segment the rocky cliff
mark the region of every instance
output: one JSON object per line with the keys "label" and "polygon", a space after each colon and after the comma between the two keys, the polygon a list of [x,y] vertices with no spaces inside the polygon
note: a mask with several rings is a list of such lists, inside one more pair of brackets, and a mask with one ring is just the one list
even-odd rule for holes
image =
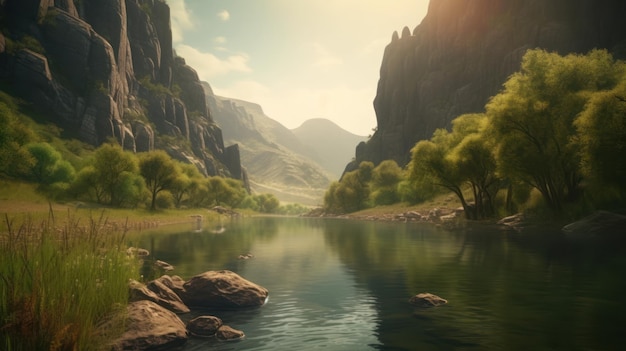
{"label": "rocky cliff", "polygon": [[50,121],[57,124],[70,135],[97,146],[113,136],[126,150],[147,151],[157,148],[165,148],[172,157],[193,163],[207,175],[223,175],[245,180],[246,176],[241,167],[237,145],[225,147],[221,131],[211,118],[197,73],[173,52],[170,22],[170,9],[164,0],[0,0],[0,78],[4,89],[10,89],[46,112]]}
{"label": "rocky cliff", "polygon": [[307,205],[318,205],[322,200],[323,195],[333,176],[328,171],[312,158],[313,150],[304,145],[294,133],[278,122],[265,115],[262,107],[254,103],[215,95],[208,83],[204,83],[207,101],[213,117],[217,123],[224,131],[224,139],[229,142],[239,144],[242,163],[245,167],[248,175],[251,189],[258,193],[271,193],[284,202],[295,202]]}
{"label": "rocky cliff", "polygon": [[356,168],[361,161],[368,160],[376,163],[392,158],[402,165],[408,162],[411,149],[417,141],[430,138],[436,129],[448,127],[454,118],[464,113],[481,112],[489,98],[498,93],[506,79],[519,68],[522,57],[527,49],[540,48],[561,53],[585,53],[594,48],[606,48],[618,58],[626,58],[626,2],[617,0],[431,0],[427,16],[412,32],[406,26],[401,34],[393,33],[391,42],[385,49],[380,71],[380,77],[374,104],[377,120],[377,130],[369,141],[357,146],[355,160],[346,167],[348,171]]}

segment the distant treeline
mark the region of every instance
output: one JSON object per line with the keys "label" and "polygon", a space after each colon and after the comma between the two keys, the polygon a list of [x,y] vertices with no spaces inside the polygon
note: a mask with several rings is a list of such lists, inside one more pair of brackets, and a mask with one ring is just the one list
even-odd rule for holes
{"label": "distant treeline", "polygon": [[585,55],[560,55],[537,49],[525,53],[520,71],[512,75],[504,85],[502,91],[488,102],[483,113],[461,115],[453,121],[451,130],[438,129],[430,140],[419,141],[411,151],[411,161],[404,170],[393,161],[385,161],[376,167],[370,162],[363,162],[357,170],[347,173],[327,190],[324,203],[328,212],[351,212],[373,206],[403,201],[415,203],[430,199],[440,191],[450,191],[458,197],[468,219],[479,219],[525,211],[546,212],[556,216],[576,217],[598,208],[617,208],[624,206],[626,191],[626,62],[615,60],[607,51],[595,50]]}

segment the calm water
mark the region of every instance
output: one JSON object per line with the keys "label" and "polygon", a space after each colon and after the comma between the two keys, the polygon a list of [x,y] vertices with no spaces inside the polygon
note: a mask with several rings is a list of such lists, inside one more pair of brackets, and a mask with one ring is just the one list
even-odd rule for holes
{"label": "calm water", "polygon": [[[226,232],[213,235],[208,228],[196,233],[191,226],[160,229],[160,233],[146,233],[135,243],[152,250],[153,258],[166,261],[177,267],[172,273],[187,279],[196,274],[209,270],[229,269],[270,290],[268,304],[260,308],[234,312],[212,311],[229,325],[246,333],[246,338],[235,343],[191,338],[183,350],[546,350],[605,350],[622,349],[626,340],[626,254],[614,246],[590,245],[565,241],[558,233],[515,234],[480,228],[449,231],[428,225],[288,218],[251,218],[225,224]],[[409,297],[421,292],[431,292],[449,300],[448,306],[419,311],[408,304]],[[239,260],[238,256],[250,252],[255,256],[248,260]]]}

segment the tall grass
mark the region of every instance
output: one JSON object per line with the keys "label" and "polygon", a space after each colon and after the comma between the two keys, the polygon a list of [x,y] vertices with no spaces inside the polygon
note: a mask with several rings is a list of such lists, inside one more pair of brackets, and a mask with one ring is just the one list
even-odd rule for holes
{"label": "tall grass", "polygon": [[115,230],[101,214],[98,218],[91,217],[83,223],[69,211],[63,221],[56,220],[51,210],[48,219],[37,223],[27,218],[19,222],[4,216],[6,231],[0,234],[0,350],[95,350],[103,348],[113,336],[114,331],[100,328],[111,316],[124,310],[128,299],[127,279],[138,277],[139,263],[134,259],[128,257],[125,248],[125,230]]}

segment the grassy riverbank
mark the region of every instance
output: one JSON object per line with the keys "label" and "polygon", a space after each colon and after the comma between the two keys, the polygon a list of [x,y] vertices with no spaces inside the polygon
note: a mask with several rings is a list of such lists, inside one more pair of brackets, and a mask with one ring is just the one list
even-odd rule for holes
{"label": "grassy riverbank", "polygon": [[101,350],[120,330],[103,330],[98,326],[111,315],[123,310],[127,303],[128,295],[128,279],[139,279],[139,261],[127,255],[127,234],[170,224],[192,222],[192,215],[201,215],[208,221],[218,221],[218,214],[208,210],[171,210],[154,212],[141,209],[116,209],[80,203],[51,203],[37,192],[33,184],[0,180],[0,350]]}
{"label": "grassy riverbank", "polygon": [[[51,215],[56,217],[61,222],[68,214],[82,222],[94,217],[104,217],[108,226],[120,229],[125,228],[132,231],[156,227],[162,225],[191,222],[191,216],[201,215],[208,221],[219,221],[218,213],[204,209],[175,209],[152,211],[144,208],[132,209],[116,208],[80,202],[54,203],[49,201],[43,196],[37,192],[34,184],[16,181],[0,180],[0,214],[5,215],[14,220],[39,222],[47,220]],[[6,232],[6,223],[0,223],[0,232]]]}
{"label": "grassy riverbank", "polygon": [[110,337],[98,329],[98,325],[113,313],[119,312],[127,303],[128,296],[127,279],[138,277],[139,262],[126,254],[125,233],[107,226],[104,217],[90,218],[87,222],[70,215],[62,221],[51,217],[43,221],[16,221],[5,215],[3,219],[7,231],[0,234],[0,278],[2,285],[0,292],[0,350],[92,350],[101,348]]}

